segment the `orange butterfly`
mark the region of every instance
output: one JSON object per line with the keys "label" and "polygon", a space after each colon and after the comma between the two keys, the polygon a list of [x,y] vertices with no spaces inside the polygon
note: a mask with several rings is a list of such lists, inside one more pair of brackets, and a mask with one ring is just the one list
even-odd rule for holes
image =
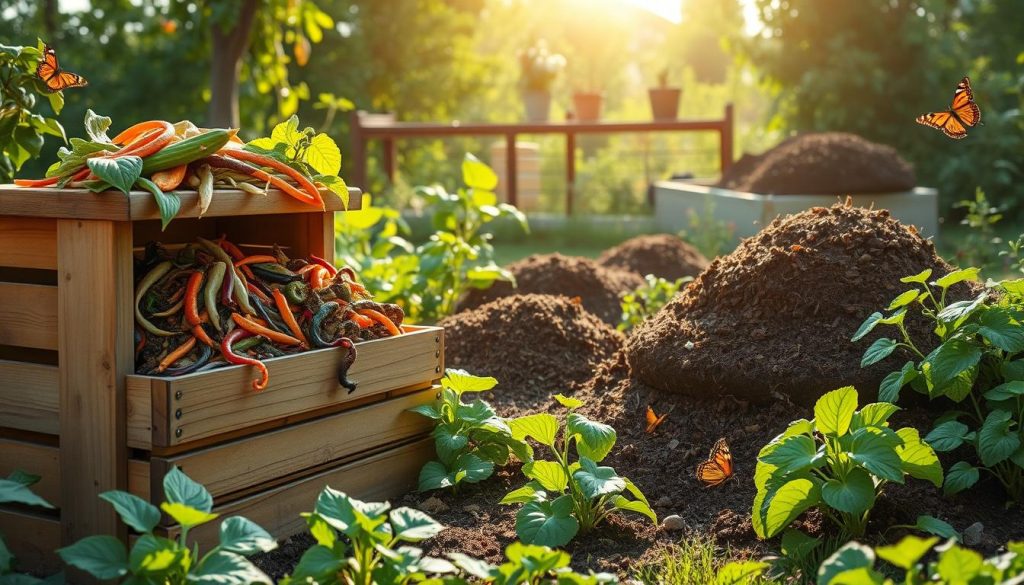
{"label": "orange butterfly", "polygon": [[44,83],[51,92],[57,92],[69,88],[88,86],[88,82],[80,75],[64,71],[60,69],[55,50],[48,45],[44,45],[44,50],[42,59],[40,59],[36,72],[37,77]]}
{"label": "orange butterfly", "polygon": [[649,405],[646,411],[646,433],[653,433],[656,428],[664,421],[671,411],[665,413],[659,416],[654,411]]}
{"label": "orange butterfly", "polygon": [[980,109],[975,101],[968,77],[964,77],[957,86],[950,110],[925,114],[916,119],[917,123],[941,130],[947,136],[954,139],[964,139],[967,135],[966,127],[972,127],[979,123],[981,119]]}
{"label": "orange butterfly", "polygon": [[709,454],[708,459],[697,466],[696,477],[708,487],[712,487],[722,484],[733,476],[733,467],[731,453],[728,444],[724,438],[720,438],[714,445]]}

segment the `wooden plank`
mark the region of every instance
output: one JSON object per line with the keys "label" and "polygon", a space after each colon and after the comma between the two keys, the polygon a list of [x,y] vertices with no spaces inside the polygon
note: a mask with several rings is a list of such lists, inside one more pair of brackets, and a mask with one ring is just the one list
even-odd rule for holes
{"label": "wooden plank", "polygon": [[[141,191],[134,191],[128,196],[118,192],[91,193],[82,189],[24,188],[8,185],[0,185],[0,216],[121,221],[160,219],[159,213],[151,194]],[[266,196],[255,196],[236,190],[216,190],[205,217],[231,217],[245,215],[270,215],[282,213],[316,213],[322,211],[273,190]],[[183,206],[178,218],[198,217],[198,194],[194,191],[178,191]],[[340,198],[326,192],[323,198],[328,211],[344,211]],[[356,189],[350,189],[350,210],[360,209],[361,195]]]}
{"label": "wooden plank", "polygon": [[56,221],[49,219],[14,217],[0,217],[0,266],[55,270],[57,266]]}
{"label": "wooden plank", "polygon": [[206,486],[219,505],[225,496],[294,478],[295,474],[367,451],[400,443],[430,431],[432,420],[407,411],[413,407],[434,402],[440,386],[415,393],[229,443],[168,458],[152,457],[153,479],[159,481],[174,465],[182,468],[192,478]]}
{"label": "wooden plank", "polygon": [[58,292],[57,287],[31,284],[7,283],[0,282],[0,344],[50,350],[57,349],[57,318]]}
{"label": "wooden plank", "polygon": [[154,381],[150,378],[128,376],[126,380],[126,424],[127,442],[129,447],[147,450],[152,449],[152,388]]}
{"label": "wooden plank", "polygon": [[55,506],[60,506],[60,489],[59,448],[30,442],[4,438],[0,438],[0,477],[6,477],[15,470],[23,471],[40,477],[39,482],[30,487],[34,492]]}
{"label": "wooden plank", "polygon": [[97,497],[103,491],[127,488],[127,459],[125,419],[125,376],[133,371],[132,256],[131,225],[126,223],[61,219],[58,223],[58,238],[60,373],[60,459],[62,474],[62,542],[67,545],[93,533],[124,536],[124,530],[110,506],[97,506]]}
{"label": "wooden plank", "polygon": [[0,405],[0,426],[56,435],[59,431],[59,393],[58,368],[54,366],[23,362],[0,360]]}
{"label": "wooden plank", "polygon": [[[333,348],[266,360],[270,375],[269,388],[259,394],[251,391],[254,370],[247,366],[237,366],[172,378],[147,378],[167,385],[167,415],[161,420],[152,420],[154,446],[173,446],[255,426],[261,423],[328,408],[343,410],[348,402],[406,387],[428,387],[441,376],[441,346],[444,330],[436,327],[412,328],[405,335],[357,344],[358,356],[348,376],[359,384],[357,390],[350,394],[338,384],[336,373],[345,355],[345,350]],[[161,407],[154,399],[153,410]],[[133,382],[130,386],[134,391],[138,386]],[[133,421],[129,426],[143,425]]]}
{"label": "wooden plank", "polygon": [[15,570],[42,575],[52,575],[65,567],[54,551],[61,546],[60,535],[60,522],[54,517],[46,516],[0,508],[0,530],[8,547],[16,558]]}
{"label": "wooden plank", "polygon": [[[299,514],[313,510],[319,492],[328,486],[364,501],[383,501],[400,496],[415,488],[420,468],[434,456],[433,440],[423,439],[361,459],[238,501],[215,507],[213,511],[220,515],[220,519],[190,530],[189,534],[204,551],[217,544],[219,525],[224,517],[243,516],[255,522],[270,532],[275,538],[280,539],[306,530],[306,522]],[[176,538],[179,532],[176,526],[167,529],[167,536]]]}
{"label": "wooden plank", "polygon": [[[150,471],[151,467],[148,461],[136,459],[129,459],[128,464],[128,491],[146,500],[150,500]],[[162,491],[159,492],[162,498]]]}

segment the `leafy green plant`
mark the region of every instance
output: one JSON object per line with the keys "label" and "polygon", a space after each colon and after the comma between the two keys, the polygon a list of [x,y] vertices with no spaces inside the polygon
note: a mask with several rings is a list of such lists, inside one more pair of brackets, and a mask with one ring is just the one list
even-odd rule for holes
{"label": "leafy green plant", "polygon": [[966,216],[959,222],[968,229],[968,233],[962,245],[958,247],[955,260],[962,265],[989,266],[995,259],[997,247],[1001,245],[1002,241],[996,234],[994,226],[1003,219],[1002,210],[991,203],[982,189],[977,186],[974,199],[960,200],[953,205],[954,209],[963,209]]}
{"label": "leafy green plant", "polygon": [[621,302],[622,315],[618,330],[623,331],[631,329],[659,311],[666,304],[688,283],[692,281],[693,277],[685,277],[672,281],[652,275],[646,275],[644,285],[633,291],[624,295]]}
{"label": "leafy green plant", "polygon": [[[53,510],[54,506],[33,492],[30,487],[39,481],[40,477],[15,470],[5,479],[0,479],[0,504],[17,504],[40,507]],[[43,585],[52,583],[56,585],[64,582],[64,575],[59,573],[47,579],[42,579],[15,571],[15,558],[4,542],[2,535],[0,535],[0,584],[21,585]]]}
{"label": "leafy green plant", "polygon": [[[980,479],[980,470],[985,470],[997,478],[1014,501],[1024,502],[1024,361],[1024,280],[989,282],[984,290],[971,300],[951,302],[947,299],[949,287],[962,282],[973,282],[979,280],[979,269],[969,268],[955,271],[929,283],[931,269],[901,280],[912,286],[889,304],[887,317],[878,311],[867,318],[852,339],[858,341],[881,324],[896,328],[897,338],[879,338],[865,352],[862,365],[872,365],[901,348],[914,357],[884,379],[879,390],[880,400],[896,402],[905,384],[934,400],[941,397],[954,402],[954,409],[939,417],[924,440],[939,452],[951,451],[965,445],[972,446],[983,467],[979,468],[966,461],[959,461],[950,467],[943,487],[946,494],[954,494],[973,486]],[[938,346],[926,355],[909,335],[903,321],[912,309],[933,323]]]}
{"label": "leafy green plant", "polygon": [[754,478],[757,491],[752,510],[753,527],[760,538],[768,538],[778,534],[807,509],[817,507],[838,526],[844,535],[855,537],[863,534],[876,498],[887,482],[903,483],[907,475],[941,485],[943,477],[942,468],[932,448],[921,440],[915,428],[907,427],[894,431],[887,421],[899,408],[886,402],[868,404],[858,411],[858,392],[852,387],[844,387],[825,394],[815,403],[813,420],[800,419],[792,422],[784,432],[760,450]]}
{"label": "leafy green plant", "polygon": [[[110,490],[99,497],[111,504],[127,526],[141,534],[129,551],[118,538],[107,535],[90,536],[57,551],[61,558],[70,565],[88,573],[100,580],[116,580],[128,584],[183,585],[187,583],[217,583],[229,585],[272,584],[272,580],[246,558],[251,555],[272,550],[277,546],[276,541],[262,528],[244,517],[228,517],[222,521],[219,532],[219,544],[204,555],[199,554],[198,548],[190,548],[186,540],[191,529],[216,519],[218,515],[211,512],[213,501],[211,494],[175,466],[163,479],[165,500],[159,508],[131,493]],[[161,510],[181,526],[181,533],[175,541],[153,533],[161,518]]]}
{"label": "leafy green plant", "polygon": [[441,381],[442,391],[439,399],[433,405],[421,405],[410,410],[436,421],[433,433],[438,460],[425,463],[419,477],[419,491],[447,488],[456,490],[460,483],[477,483],[491,476],[496,466],[506,465],[512,453],[524,462],[532,459],[532,450],[523,440],[514,438],[507,422],[499,416],[487,402],[479,398],[469,403],[462,402],[462,394],[489,391],[498,384],[496,378],[473,376],[462,370],[448,369]]}
{"label": "leafy green plant", "polygon": [[706,258],[712,259],[732,249],[735,244],[735,224],[717,219],[715,213],[715,203],[711,196],[706,195],[700,214],[692,209],[688,213],[688,227],[679,233],[679,237],[696,247]]}
{"label": "leafy green plant", "polygon": [[777,581],[761,575],[760,567],[763,563],[756,561],[732,561],[722,565],[718,559],[731,557],[731,550],[717,550],[714,540],[705,536],[686,536],[678,543],[665,545],[658,553],[654,560],[644,562],[634,569],[631,576],[633,581],[646,585],[689,585],[706,584],[739,585],[776,583]]}
{"label": "leafy green plant", "polygon": [[504,504],[523,504],[516,516],[516,532],[520,539],[529,544],[561,546],[569,542],[578,532],[585,534],[597,526],[609,515],[618,511],[641,513],[656,524],[657,518],[643,494],[629,479],[618,476],[612,467],[597,465],[611,452],[616,440],[616,432],[611,426],[591,420],[574,410],[583,404],[579,399],[565,397],[559,394],[555,398],[568,412],[559,434],[559,418],[549,413],[527,415],[508,421],[513,437],[520,440],[532,439],[547,449],[554,460],[533,459],[523,464],[522,472],[530,480],[527,484],[509,493],[500,502]]}
{"label": "leafy green plant", "polygon": [[518,542],[514,542],[505,549],[506,562],[495,566],[460,553],[453,553],[449,555],[457,566],[466,574],[485,583],[492,583],[496,585],[538,585],[543,584],[580,585],[616,584],[618,580],[614,575],[606,573],[592,573],[584,575],[573,571],[569,565],[571,559],[568,553],[545,546],[529,545]]}
{"label": "leafy green plant", "polygon": [[40,154],[46,134],[66,140],[65,131],[58,121],[35,112],[37,101],[41,98],[47,99],[54,114],[59,115],[63,107],[64,101],[62,92],[49,92],[35,74],[35,70],[42,53],[42,43],[37,47],[0,45],[0,183],[10,183],[24,163]]}
{"label": "leafy green plant", "polygon": [[[938,583],[951,585],[972,583],[1019,583],[1024,575],[1024,542],[1012,542],[1007,545],[1007,552],[985,560],[979,553],[959,546],[952,539],[936,547],[939,537],[923,538],[911,535],[905,537],[896,544],[874,548],[854,541],[846,544],[824,562],[817,573],[817,585],[855,584],[860,585],[893,585],[898,582],[887,576],[902,570],[904,576],[899,582],[911,585]],[[889,565],[882,570],[875,566],[879,557]],[[924,558],[932,551],[937,553],[933,561],[925,562]]]}
{"label": "leafy green plant", "polygon": [[347,185],[338,175],[341,169],[342,155],[340,149],[332,138],[324,133],[319,133],[311,127],[299,129],[299,118],[293,114],[289,119],[276,125],[273,129],[270,137],[258,138],[247,143],[245,149],[271,156],[296,168],[340,197],[346,208],[349,203],[349,196]]}

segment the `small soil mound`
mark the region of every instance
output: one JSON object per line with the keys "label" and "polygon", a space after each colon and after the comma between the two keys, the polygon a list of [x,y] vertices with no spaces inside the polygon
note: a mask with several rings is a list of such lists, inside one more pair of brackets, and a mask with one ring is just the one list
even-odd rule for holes
{"label": "small soil mound", "polygon": [[723,176],[718,186],[740,191],[765,194],[850,194],[900,192],[914,188],[916,181],[912,166],[892,147],[872,142],[854,134],[844,133],[811,133],[788,139],[761,155],[746,155]]}
{"label": "small soil mound", "polygon": [[624,342],[623,336],[588,312],[577,302],[561,296],[531,294],[505,297],[472,310],[445,318],[438,324],[446,329],[446,364],[450,367],[462,368],[476,375],[493,376],[501,382],[495,393],[496,403],[524,406],[543,403],[556,393],[571,390],[589,379],[600,362],[620,350]]}
{"label": "small soil mound", "polygon": [[708,261],[697,249],[675,236],[667,234],[636,236],[606,251],[598,258],[598,262],[606,267],[630,271],[643,276],[650,274],[670,280],[674,280],[688,276],[696,276],[707,267]]}
{"label": "small soil mound", "polygon": [[500,298],[516,294],[534,294],[561,295],[571,298],[580,297],[583,307],[606,323],[613,326],[618,324],[622,314],[620,301],[622,295],[643,285],[643,278],[631,272],[607,268],[588,258],[565,256],[556,253],[547,255],[533,255],[507,266],[509,270],[516,278],[516,288],[505,282],[496,282],[490,289],[472,291],[460,302],[457,310],[462,311],[475,308]]}
{"label": "small soil mound", "polygon": [[[828,208],[819,207],[775,221],[757,236],[744,240],[734,253],[716,260],[696,280],[652,318],[637,328],[626,345],[633,374],[649,385],[667,391],[695,395],[730,395],[754,401],[767,401],[778,390],[808,405],[826,391],[853,383],[865,396],[875,393],[882,378],[898,366],[899,352],[880,364],[864,369],[859,366],[862,353],[876,336],[854,344],[850,338],[864,319],[909,287],[899,279],[931,267],[940,276],[952,268],[936,256],[932,243],[890,217],[889,212],[838,205]],[[912,334],[926,347],[930,339],[924,324],[908,319]],[[970,292],[964,287],[951,291],[953,297],[962,298]]]}

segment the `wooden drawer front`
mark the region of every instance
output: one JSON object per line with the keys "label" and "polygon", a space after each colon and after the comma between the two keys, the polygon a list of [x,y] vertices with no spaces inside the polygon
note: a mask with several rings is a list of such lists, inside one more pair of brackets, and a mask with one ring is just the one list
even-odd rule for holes
{"label": "wooden drawer front", "polygon": [[308,474],[343,459],[349,459],[358,454],[387,447],[429,433],[433,421],[407,410],[413,407],[434,402],[440,387],[431,388],[258,435],[251,436],[224,444],[170,457],[152,457],[153,493],[159,495],[163,476],[175,465],[206,487],[214,497],[217,504],[294,480],[302,474]]}
{"label": "wooden drawer front", "polygon": [[[236,366],[174,378],[128,376],[128,411],[129,445],[142,448],[178,446],[222,435],[236,436],[266,430],[266,423],[277,421],[292,422],[349,406],[354,402],[395,390],[411,388],[428,388],[443,372],[443,329],[434,327],[416,327],[399,337],[369,341],[357,344],[358,356],[348,376],[358,383],[357,391],[350,393],[338,384],[337,372],[346,354],[343,349],[327,349],[267,360],[271,383],[265,391],[256,394],[251,388],[251,381],[258,373],[250,366]],[[151,393],[151,408],[145,408],[146,398],[134,395],[148,387]],[[151,445],[137,444],[146,429],[151,429]],[[149,415],[151,420],[138,420]]]}
{"label": "wooden drawer front", "polygon": [[55,435],[59,433],[59,407],[58,368],[55,366],[7,360],[0,360],[0,427],[6,427],[22,430]]}
{"label": "wooden drawer front", "polygon": [[[52,350],[57,350],[57,332],[58,288],[53,286],[0,282],[0,344],[5,345]],[[81,310],[89,310],[87,306]]]}

